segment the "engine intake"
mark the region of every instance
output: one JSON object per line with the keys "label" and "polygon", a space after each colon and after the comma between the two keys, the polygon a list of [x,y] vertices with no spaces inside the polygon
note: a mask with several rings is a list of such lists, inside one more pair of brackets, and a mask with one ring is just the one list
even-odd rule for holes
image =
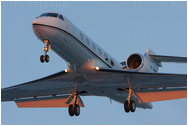
{"label": "engine intake", "polygon": [[142,67],[143,61],[142,55],[138,54],[133,54],[128,57],[126,62],[127,64],[128,69],[135,70]]}

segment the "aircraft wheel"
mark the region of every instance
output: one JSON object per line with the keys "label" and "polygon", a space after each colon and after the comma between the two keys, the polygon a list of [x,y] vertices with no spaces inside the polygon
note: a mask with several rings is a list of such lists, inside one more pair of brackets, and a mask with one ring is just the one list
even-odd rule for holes
{"label": "aircraft wheel", "polygon": [[68,110],[70,116],[74,116],[73,107],[73,105],[69,105]]}
{"label": "aircraft wheel", "polygon": [[130,108],[131,112],[135,112],[136,109],[136,105],[134,101],[132,99],[130,102]]}
{"label": "aircraft wheel", "polygon": [[49,55],[45,55],[45,61],[48,62],[49,62],[49,59],[50,61]]}
{"label": "aircraft wheel", "polygon": [[81,115],[80,114],[80,107],[77,103],[74,107],[74,114],[77,116]]}
{"label": "aircraft wheel", "polygon": [[130,113],[128,112],[130,111],[127,99],[124,103],[124,109],[126,113]]}
{"label": "aircraft wheel", "polygon": [[40,57],[40,60],[43,64],[44,62],[44,56],[42,54]]}

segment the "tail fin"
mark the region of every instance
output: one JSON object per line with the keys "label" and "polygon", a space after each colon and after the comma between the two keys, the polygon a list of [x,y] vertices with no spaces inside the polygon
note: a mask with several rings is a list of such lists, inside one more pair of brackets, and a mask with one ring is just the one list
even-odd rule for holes
{"label": "tail fin", "polygon": [[159,67],[162,67],[162,64],[159,62],[157,62],[153,59],[152,59],[151,55],[155,55],[155,54],[151,49],[147,49],[144,55],[150,62],[152,66],[156,73],[157,72],[158,72]]}

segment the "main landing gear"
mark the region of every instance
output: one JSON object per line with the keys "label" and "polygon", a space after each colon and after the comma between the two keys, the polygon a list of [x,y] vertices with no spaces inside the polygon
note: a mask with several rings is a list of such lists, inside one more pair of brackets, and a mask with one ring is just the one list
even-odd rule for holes
{"label": "main landing gear", "polygon": [[135,112],[136,109],[136,105],[134,101],[130,99],[132,99],[133,92],[132,89],[129,89],[129,95],[127,99],[124,103],[124,109],[126,113],[128,113],[130,112],[128,111]]}
{"label": "main landing gear", "polygon": [[69,104],[68,111],[68,112],[70,116],[75,116],[73,115],[78,116],[80,115],[80,107],[77,103],[77,101],[80,101],[82,106],[83,106],[83,103],[80,97],[79,96],[77,91],[75,90],[76,91],[72,93],[69,97],[66,102],[67,103]]}
{"label": "main landing gear", "polygon": [[124,103],[124,109],[126,113],[129,113],[129,111],[134,112],[135,112],[136,108],[136,105],[134,101],[132,100],[130,100],[130,104],[128,100],[127,99]]}
{"label": "main landing gear", "polygon": [[67,104],[69,104],[68,111],[68,112],[70,116],[75,116],[73,115],[78,116],[80,115],[80,106],[83,107],[84,107],[84,104],[80,96],[79,97],[80,92],[78,90],[78,81],[76,81],[75,83],[75,87],[73,90],[73,88],[70,84],[71,90],[72,88],[72,93],[67,99],[65,102]]}
{"label": "main landing gear", "polygon": [[68,111],[70,116],[75,116],[73,115],[79,116],[80,114],[80,106],[77,104],[73,104],[69,105]]}
{"label": "main landing gear", "polygon": [[45,55],[41,55],[40,57],[40,61],[43,63],[45,62],[43,61],[49,62],[50,59],[48,55],[47,54],[47,53],[50,49],[51,48],[51,44],[50,44],[49,40],[44,40],[45,46],[43,49],[45,53]]}

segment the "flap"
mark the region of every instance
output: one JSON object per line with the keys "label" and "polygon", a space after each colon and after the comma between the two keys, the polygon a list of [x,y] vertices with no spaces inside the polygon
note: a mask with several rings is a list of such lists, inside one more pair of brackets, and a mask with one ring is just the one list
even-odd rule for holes
{"label": "flap", "polygon": [[139,100],[139,103],[143,103],[154,102],[158,101],[171,100],[176,99],[187,98],[187,90],[178,90],[180,91],[173,90],[175,91],[166,91],[150,92],[140,92],[136,94],[139,96],[138,102]]}
{"label": "flap", "polygon": [[[51,108],[56,107],[67,107],[70,105],[64,102],[67,100],[68,96],[67,94],[66,96],[60,97],[43,98],[34,98],[30,99],[16,100],[15,102],[19,108],[46,108],[53,107]],[[77,103],[78,103],[80,107],[85,107],[84,104],[81,103],[79,99],[77,99]]]}

